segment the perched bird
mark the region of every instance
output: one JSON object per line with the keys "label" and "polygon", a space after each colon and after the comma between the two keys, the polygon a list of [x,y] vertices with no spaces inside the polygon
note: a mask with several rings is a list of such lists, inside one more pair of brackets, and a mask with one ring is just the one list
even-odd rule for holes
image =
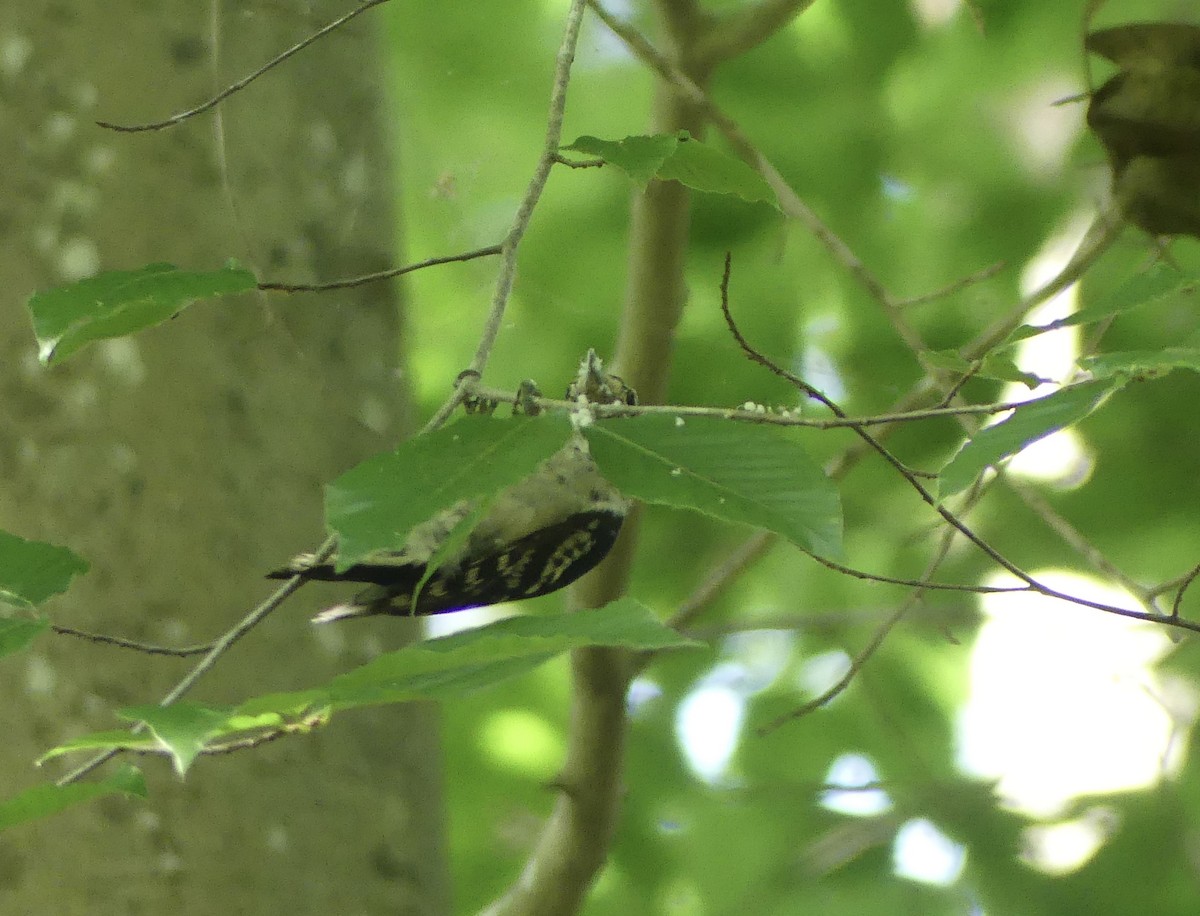
{"label": "perched bird", "polygon": [[[299,555],[286,567],[267,574],[277,579],[300,575],[309,580],[363,583],[367,585],[348,602],[328,609],[312,618],[319,623],[347,618],[380,615],[429,615],[540,596],[565,587],[596,566],[614,546],[630,503],[600,474],[582,435],[575,431],[566,445],[529,475],[498,495],[461,545],[425,579],[429,560],[454,530],[477,506],[462,500],[412,529],[401,550],[372,555],[369,559],[338,572],[332,562],[315,563],[311,555]],[[593,378],[584,385],[593,403],[598,397],[633,404],[633,392],[613,376],[599,375],[599,363],[591,353]],[[567,393],[575,398],[579,382]]]}

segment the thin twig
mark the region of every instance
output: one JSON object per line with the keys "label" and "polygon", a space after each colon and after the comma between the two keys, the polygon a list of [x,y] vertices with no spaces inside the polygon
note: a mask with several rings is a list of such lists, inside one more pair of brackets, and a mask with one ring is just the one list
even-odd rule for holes
{"label": "thin twig", "polygon": [[1013,492],[1063,541],[1080,555],[1098,571],[1118,583],[1149,611],[1157,612],[1152,591],[1134,580],[1115,565],[1070,522],[1048,503],[1044,497],[1033,489],[1016,481],[1010,474],[1002,473],[1004,483]]}
{"label": "thin twig", "polygon": [[[1118,214],[1106,211],[1096,217],[1067,265],[1051,280],[1042,287],[1023,299],[1007,313],[982,332],[959,353],[969,361],[979,360],[1008,337],[1017,328],[1032,309],[1073,285],[1103,254],[1116,240],[1123,228]],[[895,402],[889,412],[903,416],[920,407],[940,385],[938,378],[926,376]],[[847,448],[832,465],[831,475],[840,477],[849,472],[871,449],[864,441]],[[878,438],[886,438],[894,429],[889,426],[875,433]]]}
{"label": "thin twig", "polygon": [[1200,564],[1194,567],[1182,578],[1177,592],[1172,602],[1171,617],[1178,619],[1183,598],[1187,590],[1191,585],[1200,573]]}
{"label": "thin twig", "polygon": [[[1140,611],[1095,601],[1062,592],[1044,584],[1006,558],[932,495],[928,489],[874,436],[864,429],[851,427],[868,448],[876,452],[903,477],[925,503],[990,559],[1039,594],[1119,616],[1200,632],[1200,622],[1193,622],[1155,612]],[[731,333],[750,359],[759,363],[827,406],[835,415],[846,417],[841,408],[821,392],[793,373],[775,364],[767,357],[755,349],[745,340],[729,312],[727,299],[722,297],[722,310]],[[728,255],[725,269],[729,269]]]}
{"label": "thin twig", "polygon": [[732,552],[722,564],[711,572],[699,586],[679,606],[667,622],[667,626],[677,630],[683,630],[705,610],[709,608],[736,580],[771,548],[777,540],[777,536],[770,532],[760,532],[747,539],[742,545]]}
{"label": "thin twig", "polygon": [[[820,429],[855,428],[967,416],[986,416],[1010,411],[1030,404],[1029,399],[988,404],[932,408],[858,417],[817,418],[801,416],[788,409],[776,411],[762,409],[650,404],[627,405],[623,404],[594,404],[590,407],[598,418],[606,418],[663,415],[685,418],[706,418],[766,425]],[[572,402],[555,398],[518,396],[511,392],[478,385],[473,392],[474,396],[503,403],[527,402],[545,410],[570,410]]]}
{"label": "thin twig", "polygon": [[[195,756],[211,756],[222,755],[260,747],[288,735],[309,733],[313,730],[311,724],[297,724],[272,729],[252,735],[205,746],[197,752]],[[136,756],[170,757],[174,754],[168,747],[154,746],[152,747],[120,748],[119,752]]]}
{"label": "thin twig", "polygon": [[896,300],[896,307],[905,309],[921,305],[947,297],[972,286],[992,278],[1002,271],[1006,266],[1006,262],[999,261],[962,278],[938,290],[925,294],[905,299]]}
{"label": "thin twig", "polygon": [[50,629],[57,634],[72,636],[96,643],[110,645],[130,649],[147,654],[180,657],[186,657],[200,654],[212,650],[213,642],[187,647],[173,647],[136,641],[114,636],[86,631],[63,625],[52,624]]}
{"label": "thin twig", "polygon": [[600,168],[609,164],[603,159],[572,160],[556,152],[553,163],[576,169]]}
{"label": "thin twig", "polygon": [[500,248],[501,262],[488,315],[475,353],[469,366],[459,376],[452,394],[439,408],[422,429],[422,435],[440,427],[465,399],[472,396],[484,371],[499,332],[514,282],[518,249],[553,166],[558,159],[567,90],[585,4],[582,0],[573,0],[557,54],[545,136],[541,153],[511,226]]}
{"label": "thin twig", "polygon": [[[625,697],[629,679],[627,651],[615,648],[593,647],[572,653],[571,728],[555,806],[525,864],[521,876],[482,912],[490,916],[549,916],[577,912],[608,852],[619,794],[619,773],[625,730]],[[586,0],[571,0],[558,53],[543,151],[504,246],[491,315],[469,371],[478,377],[486,365],[513,282],[516,251],[558,153],[568,85]]]}
{"label": "thin twig", "polygon": [[917,602],[916,597],[910,597],[901,605],[878,627],[865,647],[851,659],[846,671],[833,685],[812,700],[776,717],[767,723],[757,728],[756,733],[761,737],[769,734],[789,722],[807,715],[823,707],[848,688],[853,680],[883,643],[892,630]]}
{"label": "thin twig", "polygon": [[269,61],[261,67],[231,85],[200,105],[160,121],[137,125],[126,125],[105,121],[97,121],[97,126],[120,132],[135,132],[154,131],[174,126],[214,108],[224,100],[247,86],[256,79],[330,32],[340,27],[367,10],[387,2],[389,0],[363,0],[361,5],[309,35],[300,42]]}
{"label": "thin twig", "polygon": [[259,290],[290,293],[295,292],[318,292],[355,287],[378,281],[389,279],[432,266],[456,262],[462,262],[501,253],[502,245],[492,245],[456,255],[429,258],[423,261],[397,268],[392,268],[357,277],[315,284],[294,284],[278,282],[261,282],[256,285]]}
{"label": "thin twig", "polygon": [[581,1],[572,3],[567,18],[563,37],[557,53],[544,142],[535,169],[501,249],[501,265],[494,292],[491,309],[478,347],[469,368],[482,375],[500,327],[515,277],[517,252],[549,176],[558,156],[568,88],[585,4]]}
{"label": "thin twig", "polygon": [[[889,634],[913,609],[920,605],[928,585],[920,584],[900,606],[879,625],[869,641],[852,659],[843,677],[816,698],[778,717],[757,730],[758,735],[763,736],[789,722],[805,716],[827,704],[847,689],[855,677],[883,644]],[[933,576],[944,562],[950,551],[956,532],[953,528],[944,530],[938,549],[927,565],[922,578],[923,582]]]}

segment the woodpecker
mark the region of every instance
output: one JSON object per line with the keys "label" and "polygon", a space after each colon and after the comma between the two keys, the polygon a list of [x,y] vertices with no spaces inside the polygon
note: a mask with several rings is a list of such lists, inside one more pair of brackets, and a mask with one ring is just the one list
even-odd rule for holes
{"label": "woodpecker", "polygon": [[[311,555],[301,555],[267,577],[279,579],[300,575],[309,580],[366,583],[349,602],[329,608],[313,617],[315,623],[378,615],[430,615],[541,596],[567,586],[597,565],[614,545],[630,504],[599,472],[582,435],[576,429],[562,449],[546,460],[530,475],[500,493],[458,549],[442,560],[422,586],[429,560],[458,524],[476,508],[475,502],[461,501],[412,529],[401,550],[379,553],[338,573],[332,562],[316,563]],[[601,374],[599,360],[589,350],[576,381],[567,392],[585,415],[588,402],[635,403],[635,394],[616,377]],[[518,399],[518,412],[535,412],[527,397],[537,389],[526,382]]]}

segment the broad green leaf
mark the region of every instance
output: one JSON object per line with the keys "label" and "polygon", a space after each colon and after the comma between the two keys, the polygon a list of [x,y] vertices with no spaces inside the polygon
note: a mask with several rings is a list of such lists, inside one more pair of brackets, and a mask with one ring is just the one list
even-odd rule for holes
{"label": "broad green leaf", "polygon": [[185,271],[161,262],[130,271],[111,271],[44,292],[33,294],[28,301],[42,362],[47,364],[65,358],[92,341],[128,335],[167,320],[198,299],[247,291],[256,288],[256,278],[251,272],[231,266],[214,271]]}
{"label": "broad green leaf", "polygon": [[1130,278],[1096,304],[1043,326],[1021,326],[1014,331],[1006,343],[1010,344],[1047,332],[1063,328],[1094,323],[1128,310],[1176,296],[1193,293],[1198,282],[1195,276],[1183,273],[1164,263],[1159,263],[1147,270]]}
{"label": "broad green leaf", "polygon": [[327,703],[338,709],[424,698],[448,697],[474,691],[527,671],[568,650],[590,646],[607,646],[639,651],[687,647],[699,645],[660,623],[648,609],[631,599],[623,599],[599,609],[546,616],[515,616],[478,628],[411,645],[386,654],[357,669],[337,677],[321,690],[258,697],[242,704],[237,711],[245,716],[272,712],[291,715],[314,704]]}
{"label": "broad green leaf", "polygon": [[694,140],[679,143],[675,151],[660,167],[656,177],[665,180],[675,180],[696,190],[733,195],[751,202],[760,201],[778,207],[777,197],[764,178],[743,161],[715,148]]}
{"label": "broad green leaf", "polygon": [[1110,394],[1121,386],[1120,382],[1109,380],[1081,384],[1062,389],[1046,397],[1030,401],[1017,408],[1003,421],[984,428],[968,441],[943,469],[940,475],[939,498],[944,499],[967,488],[987,468],[1018,452],[1031,443],[1083,419],[1101,405]]}
{"label": "broad green leaf", "polygon": [[605,140],[591,136],[581,136],[563,149],[597,157],[625,172],[633,180],[644,183],[654,177],[662,165],[675,151],[681,139],[687,137],[686,131],[675,135],[630,136],[618,141]]}
{"label": "broad green leaf", "polygon": [[50,624],[48,618],[40,618],[35,620],[7,619],[0,619],[0,657],[12,654],[23,649],[33,641],[36,637],[49,630]]}
{"label": "broad green leaf", "polygon": [[145,799],[147,792],[143,776],[137,769],[131,766],[125,766],[112,776],[97,782],[81,782],[64,786],[42,785],[31,788],[6,801],[0,803],[0,830],[49,816],[77,804],[103,796],[117,793]]}
{"label": "broad green leaf", "polygon": [[1098,379],[1115,376],[1125,379],[1132,378],[1147,379],[1167,374],[1176,369],[1186,369],[1200,373],[1200,349],[1188,348],[1168,348],[1163,350],[1118,352],[1095,355],[1080,360],[1080,365]]}
{"label": "broad green leaf", "polygon": [[[400,549],[412,527],[463,500],[486,498],[524,478],[569,440],[570,428],[565,418],[547,415],[542,417],[501,419],[469,416],[430,434],[411,439],[392,452],[370,458],[333,481],[326,489],[326,519],[339,541],[338,567],[346,568],[374,551]],[[463,525],[458,533],[465,536],[467,526]]]}
{"label": "broad green leaf", "polygon": [[50,597],[66,590],[73,576],[87,571],[88,563],[67,548],[35,541],[29,541],[0,530],[0,601],[25,609],[38,605]]}
{"label": "broad green leaf", "polygon": [[709,420],[650,415],[598,423],[584,431],[602,473],[625,494],[647,502],[692,509],[714,517],[772,530],[808,551],[834,559],[841,556],[841,509],[837,489],[799,444],[797,434],[768,427]]}
{"label": "broad green leaf", "polygon": [[183,776],[209,739],[221,730],[231,715],[231,710],[205,706],[192,703],[177,703],[168,706],[148,705],[126,708],[119,711],[118,715],[127,720],[144,722],[159,743],[169,751],[178,775]]}

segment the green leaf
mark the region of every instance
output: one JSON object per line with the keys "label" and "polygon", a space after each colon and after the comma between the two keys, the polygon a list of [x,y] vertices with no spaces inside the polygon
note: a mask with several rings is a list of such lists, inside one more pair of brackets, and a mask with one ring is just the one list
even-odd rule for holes
{"label": "green leaf", "polygon": [[688,136],[686,132],[674,135],[630,136],[618,141],[605,140],[587,135],[579,137],[571,144],[562,149],[597,157],[625,172],[633,180],[644,183],[654,177],[662,165],[675,151],[681,139]]}
{"label": "green leaf", "polygon": [[794,434],[764,426],[737,424],[713,420],[651,415],[598,423],[584,431],[603,475],[627,495],[646,502],[688,508],[721,519],[746,524],[776,532],[807,551],[835,559],[841,556],[841,509],[837,489],[801,447]]}
{"label": "green leaf", "polygon": [[74,783],[66,786],[44,785],[33,787],[4,802],[0,802],[0,830],[57,813],[71,806],[103,796],[117,793],[144,799],[148,795],[142,773],[132,766],[125,766],[113,775],[101,781]]}
{"label": "green leaf", "polygon": [[127,750],[149,752],[155,751],[161,748],[159,741],[154,735],[146,732],[136,734],[127,729],[115,729],[95,732],[73,738],[43,753],[37,761],[38,765],[71,752],[88,751]]}
{"label": "green leaf", "polygon": [[1186,369],[1200,373],[1200,349],[1190,348],[1169,348],[1161,350],[1117,352],[1096,355],[1080,359],[1080,365],[1098,379],[1109,377],[1147,379],[1162,376],[1176,369]]}
{"label": "green leaf", "polygon": [[126,708],[119,711],[118,715],[126,720],[144,722],[161,745],[169,751],[178,775],[183,776],[209,739],[220,731],[230,717],[231,710],[191,703],[178,703],[167,706],[147,705]]}
{"label": "green leaf", "polygon": [[185,271],[168,264],[159,263],[128,271],[111,271],[31,296],[27,304],[32,316],[42,362],[48,364],[65,358],[92,341],[127,335],[167,320],[198,299],[247,291],[256,288],[256,278],[251,272],[231,266],[212,271]]}
{"label": "green leaf", "polygon": [[978,364],[965,358],[955,350],[942,350],[940,351],[923,351],[918,355],[921,361],[927,368],[957,373],[961,375],[970,374],[975,377],[1023,384],[1031,390],[1048,380],[1044,379],[1020,369],[1011,358],[1000,353],[990,353]]}
{"label": "green leaf", "polygon": [[36,637],[49,630],[50,626],[49,620],[45,617],[34,620],[8,619],[0,619],[0,657],[15,653],[23,649],[31,643]]}
{"label": "green leaf", "polygon": [[256,715],[269,711],[290,715],[324,701],[339,709],[424,698],[455,696],[486,687],[527,671],[568,650],[590,646],[606,646],[637,650],[657,650],[701,645],[662,625],[646,607],[631,599],[623,599],[599,609],[546,616],[516,616],[445,637],[425,641],[385,654],[359,668],[335,678],[322,690],[270,695],[249,700],[238,708],[239,714]]}
{"label": "green leaf", "polygon": [[1062,389],[1046,397],[1030,401],[1017,408],[1004,421],[984,428],[968,441],[943,469],[939,478],[939,498],[944,499],[967,488],[985,469],[1020,451],[1031,443],[1082,419],[1094,411],[1121,383],[1115,379],[1081,384]]}
{"label": "green leaf", "polygon": [[1068,327],[1091,324],[1132,309],[1168,299],[1175,296],[1194,293],[1197,281],[1195,276],[1183,273],[1164,263],[1159,263],[1144,272],[1131,277],[1098,303],[1043,326],[1020,326],[1010,336],[1007,345],[1051,331]]}
{"label": "green leaf", "polygon": [[733,195],[751,202],[762,201],[778,208],[777,198],[767,181],[742,160],[695,140],[681,141],[675,151],[658,170],[657,177],[664,180],[675,180],[696,190]]}
{"label": "green leaf", "polygon": [[52,596],[66,590],[73,576],[87,571],[88,563],[67,548],[40,542],[26,540],[0,530],[0,601],[25,609],[36,606]]}
{"label": "green leaf", "polygon": [[1050,381],[1020,369],[1010,357],[1002,353],[990,353],[984,357],[981,365],[976,375],[980,377],[1025,385],[1030,390]]}
{"label": "green leaf", "polygon": [[685,130],[672,135],[630,136],[618,141],[605,140],[591,136],[582,136],[563,149],[598,157],[624,171],[635,181],[645,182],[651,179],[674,180],[700,191],[733,195],[752,202],[761,201],[777,207],[777,197],[766,180],[740,159],[691,138]]}
{"label": "green leaf", "polygon": [[[565,417],[548,415],[536,418],[498,419],[471,415],[432,433],[409,440],[392,453],[378,455],[353,468],[326,487],[326,523],[339,537],[338,567],[344,569],[376,551],[400,549],[412,527],[461,501],[487,498],[527,476],[544,460],[564,446],[571,432]],[[466,525],[460,526],[459,534],[465,534]]]}

